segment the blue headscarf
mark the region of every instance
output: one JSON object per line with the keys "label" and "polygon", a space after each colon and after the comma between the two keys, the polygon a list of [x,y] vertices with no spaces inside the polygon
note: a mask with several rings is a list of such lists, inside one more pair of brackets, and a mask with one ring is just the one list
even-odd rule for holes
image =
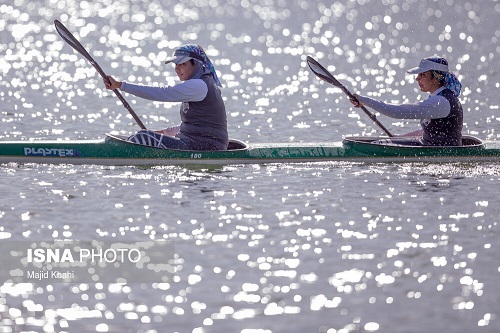
{"label": "blue headscarf", "polygon": [[187,44],[180,47],[175,51],[174,56],[186,56],[191,58],[202,65],[205,68],[209,70],[215,81],[218,86],[222,88],[222,86],[218,78],[214,67],[212,63],[201,46],[194,44]]}
{"label": "blue headscarf", "polygon": [[[445,87],[453,92],[457,98],[460,94],[462,86],[456,75],[451,72],[442,72],[444,71],[431,70],[432,75],[445,85]],[[444,58],[434,57],[426,58],[426,60],[441,64],[448,66],[448,62]]]}

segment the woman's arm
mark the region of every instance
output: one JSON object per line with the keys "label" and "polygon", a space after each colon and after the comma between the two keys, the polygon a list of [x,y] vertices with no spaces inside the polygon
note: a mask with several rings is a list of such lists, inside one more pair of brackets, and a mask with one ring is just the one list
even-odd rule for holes
{"label": "woman's arm", "polygon": [[103,81],[105,85],[105,86],[108,90],[112,90],[121,88],[122,82],[118,81],[115,80],[112,76],[108,76],[107,79],[109,80],[104,79]]}
{"label": "woman's arm", "polygon": [[380,113],[393,118],[402,119],[434,119],[447,117],[450,112],[450,105],[447,99],[442,96],[431,96],[426,100],[418,103],[410,104],[395,104],[385,103],[365,96],[355,95],[361,104],[369,107]]}
{"label": "woman's arm", "polygon": [[174,86],[161,86],[157,87],[133,84],[132,83],[122,82],[120,89],[126,92],[142,98],[155,101],[170,102],[194,102],[203,100],[206,96],[208,91],[208,87],[204,81],[200,79],[190,79]]}

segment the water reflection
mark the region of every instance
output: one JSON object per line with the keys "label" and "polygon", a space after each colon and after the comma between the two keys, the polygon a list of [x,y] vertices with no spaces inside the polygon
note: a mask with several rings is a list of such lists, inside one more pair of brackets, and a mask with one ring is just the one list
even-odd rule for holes
{"label": "water reflection", "polygon": [[[494,233],[490,234],[497,224],[485,223],[493,213],[487,199],[445,207],[447,214],[437,206],[423,214],[413,213],[399,214],[389,207],[405,207],[400,198],[412,202],[412,207],[421,207],[410,182],[406,191],[396,179],[416,176],[431,179],[437,176],[434,167],[416,165],[392,166],[369,166],[369,172],[361,172],[361,166],[322,163],[280,167],[276,165],[229,167],[221,173],[208,173],[173,167],[147,169],[79,167],[62,166],[3,169],[10,177],[27,172],[34,176],[20,185],[42,189],[43,196],[33,196],[33,192],[21,187],[21,195],[7,196],[5,203],[22,212],[24,237],[44,234],[56,238],[78,236],[90,232],[89,237],[142,237],[174,240],[177,251],[177,272],[170,283],[149,285],[95,284],[39,286],[30,284],[1,286],[0,290],[6,302],[2,317],[2,324],[49,331],[68,328],[83,320],[94,330],[106,332],[121,329],[121,319],[138,326],[159,329],[168,325],[180,329],[186,325],[185,316],[195,321],[192,330],[240,327],[254,320],[273,326],[273,319],[285,316],[305,316],[320,319],[334,314],[351,322],[331,324],[353,330],[378,331],[388,322],[377,318],[349,316],[354,312],[353,302],[363,307],[377,306],[387,310],[402,302],[411,308],[414,301],[432,299],[433,292],[453,301],[449,307],[455,311],[474,311],[482,304],[491,281],[484,272],[475,268],[479,259],[488,260],[488,249],[495,249]],[[87,222],[88,214],[63,224],[44,210],[33,210],[33,198],[46,198],[56,203],[70,192],[59,179],[60,173],[66,173],[65,181],[74,183],[72,211],[77,213],[84,206],[99,202],[102,210],[122,221],[95,225]],[[477,177],[490,177],[490,171],[466,173],[466,169],[458,167],[446,169],[446,177],[462,175],[454,180],[461,187],[477,182]],[[357,207],[346,192],[337,197],[333,194],[340,188],[346,190],[363,185],[365,197],[384,195],[384,204],[368,199],[362,207]],[[192,201],[200,202],[203,212],[186,215],[175,206],[181,204],[189,206]],[[289,180],[282,184],[282,196],[269,191],[268,181],[285,177]],[[468,243],[470,232],[487,237],[484,245]],[[491,308],[477,320],[482,325],[491,325]],[[12,305],[20,295],[30,295],[22,307]],[[12,220],[12,212],[3,208],[2,220]],[[135,197],[134,209],[141,214],[126,210]],[[17,232],[9,227],[8,237],[17,237]],[[57,299],[61,302],[56,309],[49,304]],[[258,209],[260,201],[265,201],[267,209]],[[44,224],[47,217],[53,218],[49,225]],[[393,187],[393,197],[385,196]],[[341,181],[348,177],[350,186]],[[90,199],[82,202],[83,193]],[[443,195],[444,202],[453,199]],[[334,182],[324,182],[331,177]]]}
{"label": "water reflection", "polygon": [[[229,1],[222,7],[218,1],[200,2],[195,5],[183,1],[176,3],[151,3],[99,2],[47,1],[44,10],[20,0],[11,5],[4,5],[0,7],[1,47],[6,53],[1,65],[5,88],[1,98],[9,106],[8,115],[21,111],[21,117],[27,115],[42,128],[34,134],[51,137],[90,135],[75,128],[98,123],[99,127],[89,136],[94,137],[109,128],[131,132],[133,123],[116,102],[112,108],[101,99],[112,96],[104,92],[93,69],[58,38],[51,24],[53,17],[64,21],[97,59],[104,62],[106,70],[124,79],[140,83],[173,83],[175,75],[161,64],[166,55],[185,41],[207,40],[207,51],[215,60],[226,86],[235,130],[244,127],[249,139],[263,137],[272,129],[275,136],[283,133],[282,139],[296,140],[288,134],[292,128],[305,130],[324,127],[326,122],[317,118],[341,118],[343,123],[350,123],[347,117],[350,106],[335,88],[326,88],[327,98],[313,97],[313,103],[286,106],[287,110],[275,109],[291,96],[310,99],[307,83],[312,78],[301,60],[305,55],[313,53],[350,85],[375,96],[400,102],[414,100],[417,90],[410,77],[404,77],[403,70],[414,62],[407,55],[419,53],[446,53],[460,75],[468,81],[462,96],[469,112],[489,107],[477,95],[487,91],[496,83],[489,80],[496,50],[487,48],[498,40],[493,20],[487,20],[489,6],[478,3],[457,4],[450,1],[428,5],[424,2],[408,1],[401,4],[383,1],[377,15],[365,15],[361,9],[373,5],[368,2],[351,1],[331,4],[299,2],[290,4],[282,1]],[[158,102],[136,105],[145,122],[169,122]],[[377,132],[366,118],[357,123],[356,134],[373,134]],[[262,34],[251,34],[240,25],[230,23],[239,19],[256,30],[262,30]],[[497,137],[489,128],[469,129],[490,138]],[[431,38],[426,45],[412,36],[427,35]],[[327,110],[330,99],[338,106],[335,110]],[[252,119],[261,115],[268,120],[268,124]],[[393,125],[412,128],[414,124],[402,122]],[[4,121],[19,121],[18,117],[9,116]],[[339,138],[346,129],[336,129]],[[481,53],[480,59],[473,58],[472,53]],[[495,120],[485,113],[488,123]],[[489,109],[499,108],[493,101]],[[490,44],[482,44],[480,40],[490,40]],[[415,19],[414,12],[422,14]],[[496,5],[492,12],[499,12]]]}

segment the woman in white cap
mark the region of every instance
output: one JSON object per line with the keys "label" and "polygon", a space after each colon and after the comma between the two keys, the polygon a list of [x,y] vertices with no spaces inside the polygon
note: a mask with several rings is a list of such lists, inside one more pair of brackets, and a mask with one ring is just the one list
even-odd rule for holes
{"label": "woman in white cap", "polygon": [[109,75],[109,82],[103,81],[108,90],[118,89],[149,100],[168,102],[181,102],[180,114],[181,118],[181,124],[157,131],[142,130],[128,138],[129,141],[139,144],[164,148],[188,150],[226,150],[228,144],[227,121],[226,112],[220,89],[221,85],[212,63],[200,45],[188,44],[180,47],[174,52],[174,56],[167,59],[166,63],[174,62],[175,66],[175,71],[182,82],[174,86],[147,86],[117,81]]}
{"label": "woman in white cap", "polygon": [[[378,101],[368,97],[355,94],[356,100],[351,99],[352,103],[357,107],[365,105],[380,113],[393,118],[404,119],[420,119],[421,129],[402,136],[415,137],[404,141],[398,139],[397,144],[445,146],[461,146],[461,134],[463,123],[463,112],[461,104],[458,98],[462,85],[454,74],[449,71],[447,62],[444,58],[430,57],[421,60],[419,66],[406,71],[411,74],[418,74],[416,79],[422,92],[427,92],[432,95],[424,101],[412,104],[391,104]],[[392,140],[388,139],[383,142],[389,142]]]}

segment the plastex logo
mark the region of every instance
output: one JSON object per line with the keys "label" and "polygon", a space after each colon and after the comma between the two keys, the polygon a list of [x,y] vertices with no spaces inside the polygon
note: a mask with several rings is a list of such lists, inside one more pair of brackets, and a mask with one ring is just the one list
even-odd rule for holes
{"label": "plastex logo", "polygon": [[25,147],[24,150],[24,155],[27,156],[39,156],[62,157],[71,157],[76,156],[78,155],[74,149],[59,148],[41,148]]}

